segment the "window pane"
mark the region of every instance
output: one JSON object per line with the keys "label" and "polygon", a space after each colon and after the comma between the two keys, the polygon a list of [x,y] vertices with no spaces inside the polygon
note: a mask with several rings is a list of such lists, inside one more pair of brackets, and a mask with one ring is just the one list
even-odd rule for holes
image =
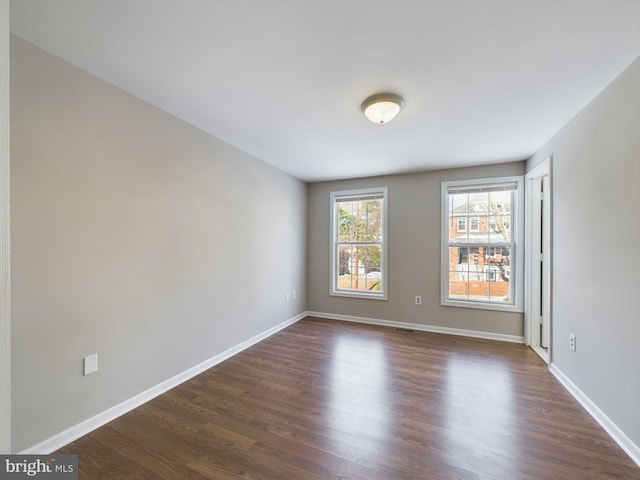
{"label": "window pane", "polygon": [[510,228],[511,220],[511,215],[512,191],[503,191],[501,192],[493,192],[489,193],[489,202],[491,213],[491,223],[493,227],[490,230],[490,243],[509,243],[511,240]]}
{"label": "window pane", "polygon": [[338,203],[339,220],[338,242],[378,242],[382,241],[382,201],[378,199],[370,200],[353,201],[349,202],[345,201]]}
{"label": "window pane", "polygon": [[357,221],[356,225],[357,237],[357,241],[364,242],[377,242],[382,241],[382,204],[381,200],[371,200],[367,201],[357,202],[356,215]]}
{"label": "window pane", "polygon": [[486,246],[480,247],[449,246],[449,297],[453,299],[463,299],[471,301],[509,303],[510,286],[509,282],[510,268],[508,264],[509,252],[508,248]]}
{"label": "window pane", "polygon": [[[491,270],[488,274],[488,281],[486,282],[487,288],[485,293],[487,297],[487,301],[498,303],[510,303],[510,296],[511,284],[501,280],[500,271],[496,267],[491,267]],[[493,278],[497,279],[494,281],[490,280]]]}
{"label": "window pane", "polygon": [[468,194],[451,194],[450,197],[450,209],[449,216],[468,216]]}
{"label": "window pane", "polygon": [[352,246],[339,246],[337,259],[338,265],[338,275],[341,276],[346,275],[350,275],[352,267],[350,262],[352,257]]}
{"label": "window pane", "polygon": [[489,205],[488,207],[489,199],[489,193],[474,193],[469,195],[469,215],[476,216],[482,214],[487,214],[489,210]]}
{"label": "window pane", "polygon": [[454,272],[449,272],[449,290],[448,294],[450,298],[461,300],[468,300],[469,281],[467,272]]}
{"label": "window pane", "polygon": [[382,290],[381,253],[381,247],[377,245],[375,246],[340,246],[338,255],[339,261],[338,289],[343,290],[366,291],[378,292]]}
{"label": "window pane", "polygon": [[339,215],[338,222],[338,242],[350,242],[355,240],[355,218],[353,214],[353,202],[343,202],[338,204]]}
{"label": "window pane", "polygon": [[470,271],[478,271],[477,269],[478,265],[482,266],[481,257],[481,249],[478,247],[470,247],[469,249],[470,255],[469,260],[470,258],[470,264],[474,266],[472,267],[474,268],[470,267]]}

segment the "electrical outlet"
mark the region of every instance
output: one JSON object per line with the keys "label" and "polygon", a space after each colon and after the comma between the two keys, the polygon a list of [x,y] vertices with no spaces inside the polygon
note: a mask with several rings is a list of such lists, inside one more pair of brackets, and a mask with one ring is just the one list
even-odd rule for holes
{"label": "electrical outlet", "polygon": [[292,300],[296,300],[296,290],[294,290],[296,289],[292,290],[292,296],[291,294]]}
{"label": "electrical outlet", "polygon": [[415,296],[415,305],[422,305],[422,301],[421,296]]}
{"label": "electrical outlet", "polygon": [[576,350],[576,337],[574,334],[570,333],[569,336],[569,346],[571,350],[575,352]]}

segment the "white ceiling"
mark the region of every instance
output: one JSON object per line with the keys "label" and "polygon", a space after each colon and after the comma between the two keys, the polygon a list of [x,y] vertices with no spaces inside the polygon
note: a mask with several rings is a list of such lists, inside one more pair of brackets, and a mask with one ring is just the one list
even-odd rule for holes
{"label": "white ceiling", "polygon": [[[528,158],[622,71],[640,55],[640,0],[133,0],[11,0],[12,33],[307,182],[517,160]],[[367,95],[388,90],[404,96],[405,107],[394,121],[384,126],[371,124],[360,112],[360,104]]]}

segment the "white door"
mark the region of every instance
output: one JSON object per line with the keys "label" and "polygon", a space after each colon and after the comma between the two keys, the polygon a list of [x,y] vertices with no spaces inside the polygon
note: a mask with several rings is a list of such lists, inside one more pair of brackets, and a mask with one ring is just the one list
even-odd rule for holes
{"label": "white door", "polygon": [[526,292],[527,296],[525,315],[525,340],[548,364],[550,357],[551,333],[551,205],[550,158],[527,174],[526,188],[527,192],[526,222],[527,232]]}
{"label": "white door", "polygon": [[540,346],[548,350],[550,343],[550,288],[550,261],[550,212],[549,189],[550,188],[549,175],[546,175],[540,179],[541,197],[541,218],[539,219],[541,231],[540,238],[540,275],[541,279],[540,298],[540,308],[539,312],[541,333]]}

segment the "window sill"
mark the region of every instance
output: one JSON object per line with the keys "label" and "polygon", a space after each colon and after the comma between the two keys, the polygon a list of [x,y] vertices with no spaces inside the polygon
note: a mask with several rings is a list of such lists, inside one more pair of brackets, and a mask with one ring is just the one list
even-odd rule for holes
{"label": "window sill", "polygon": [[454,300],[446,299],[441,301],[441,306],[466,308],[475,309],[509,312],[514,313],[523,313],[524,311],[522,307],[518,305],[507,304],[505,305],[474,301]]}
{"label": "window sill", "polygon": [[376,300],[387,300],[386,294],[380,294],[353,292],[331,291],[329,296],[335,296],[353,298],[367,299]]}

